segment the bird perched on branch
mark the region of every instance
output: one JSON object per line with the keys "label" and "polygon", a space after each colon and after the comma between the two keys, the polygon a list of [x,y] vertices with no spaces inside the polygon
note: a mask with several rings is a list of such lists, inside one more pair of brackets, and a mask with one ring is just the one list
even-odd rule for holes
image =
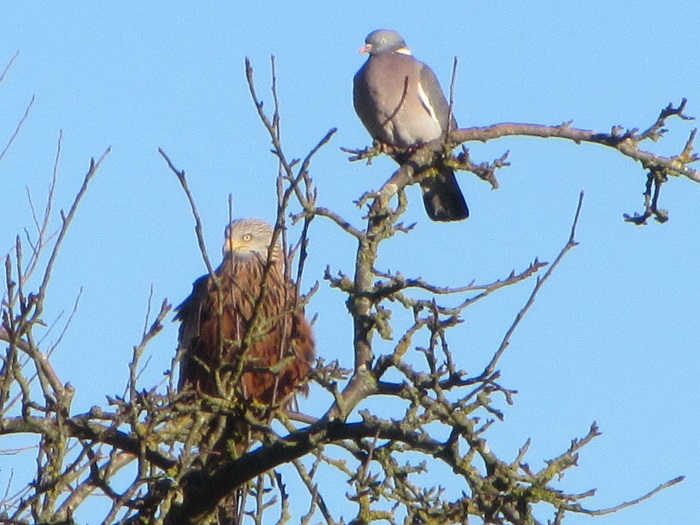
{"label": "bird perched on branch", "polygon": [[[355,75],[353,96],[355,110],[372,137],[380,143],[401,148],[414,148],[440,138],[450,129],[458,129],[435,73],[427,65],[414,58],[401,35],[394,31],[381,29],[370,32],[359,52],[369,53],[369,58]],[[459,187],[452,169],[440,164],[435,175],[424,178],[421,182],[425,210],[433,221],[452,221],[466,219],[469,213],[464,197]],[[411,157],[409,153],[393,155],[394,159],[401,164]]]}
{"label": "bird perched on branch", "polygon": [[280,243],[276,242],[272,248],[273,227],[260,219],[240,219],[232,222],[226,229],[223,263],[214,271],[219,284],[208,274],[195,280],[191,294],[176,310],[176,320],[180,320],[179,345],[183,353],[180,366],[179,389],[189,388],[211,396],[237,399],[265,406],[287,406],[297,391],[305,389],[305,383],[314,355],[314,343],[310,327],[297,300],[295,284],[284,276],[285,257]]}
{"label": "bird perched on branch", "polygon": [[[306,393],[305,381],[309,373],[315,350],[311,329],[298,302],[296,285],[285,276],[285,258],[281,244],[273,241],[274,228],[260,219],[240,219],[232,222],[226,229],[222,263],[214,272],[216,279],[208,274],[195,280],[191,294],[176,310],[176,320],[180,320],[179,345],[181,357],[178,389],[230,400],[241,409],[219,414],[201,434],[200,452],[206,450],[201,466],[206,470],[214,470],[228,457],[245,453],[255,435],[246,416],[248,409],[255,419],[269,418],[276,407],[287,407],[293,402],[295,393],[301,390]],[[221,525],[240,524],[244,515],[246,489],[242,487],[221,499],[214,512],[213,521]],[[217,421],[224,421],[223,427],[218,426]]]}

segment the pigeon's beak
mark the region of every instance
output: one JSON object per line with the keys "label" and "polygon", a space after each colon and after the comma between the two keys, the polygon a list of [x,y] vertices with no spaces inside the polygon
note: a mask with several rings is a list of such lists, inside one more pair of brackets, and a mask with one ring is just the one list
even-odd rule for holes
{"label": "pigeon's beak", "polygon": [[365,44],[359,49],[359,53],[370,53],[372,46],[371,44]]}

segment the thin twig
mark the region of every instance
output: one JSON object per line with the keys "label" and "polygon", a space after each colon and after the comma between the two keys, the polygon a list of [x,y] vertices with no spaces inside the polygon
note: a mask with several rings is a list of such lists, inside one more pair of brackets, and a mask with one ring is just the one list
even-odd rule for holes
{"label": "thin twig", "polygon": [[28,117],[30,111],[35,99],[33,95],[27,106],[23,115],[19,121],[13,133],[10,137],[4,148],[0,153],[0,161],[2,160],[14,141],[18,135],[24,123]]}
{"label": "thin twig", "polygon": [[19,51],[16,51],[14,55],[11,58],[0,75],[0,83],[3,82],[10,68],[19,54]]}
{"label": "thin twig", "polygon": [[[51,275],[58,253],[74,215],[82,198],[85,194],[89,183],[97,172],[101,164],[110,152],[112,148],[107,148],[98,160],[91,159],[90,166],[82,184],[67,215],[61,212],[62,220],[62,225],[48,261],[42,282],[39,288],[37,301],[37,305],[41,305],[46,292]],[[35,320],[40,315],[42,308],[38,307],[35,314]]]}
{"label": "thin twig", "polygon": [[679,476],[656,487],[647,493],[633,500],[627,501],[615,506],[603,509],[593,510],[588,510],[582,509],[581,511],[587,514],[595,516],[605,515],[614,513],[626,508],[636,505],[652,497],[659,492],[684,481],[685,476]]}
{"label": "thin twig", "polygon": [[199,247],[201,253],[206,267],[210,276],[215,277],[215,271],[208,254],[204,237],[202,222],[193,196],[188,186],[184,170],[178,170],[163,149],[159,147],[158,151],[164,159],[171,170],[177,177],[185,193],[191,208],[192,213],[195,221],[195,231]]}
{"label": "thin twig", "polygon": [[533,304],[538,294],[542,287],[548,280],[568,252],[579,244],[575,240],[575,234],[583,202],[584,192],[582,191],[579,196],[578,202],[568,241],[557,257],[541,278],[538,278],[535,286],[524,306],[518,313],[514,321],[506,333],[498,349],[482,373],[479,377],[484,378],[488,377],[494,372],[496,365],[509,345],[511,337],[529,309]]}

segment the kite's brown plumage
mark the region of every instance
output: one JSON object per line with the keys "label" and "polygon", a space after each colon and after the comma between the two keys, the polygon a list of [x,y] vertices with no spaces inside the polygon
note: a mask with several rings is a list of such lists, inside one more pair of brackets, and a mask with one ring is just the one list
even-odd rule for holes
{"label": "kite's brown plumage", "polygon": [[[305,388],[304,383],[314,356],[314,343],[310,327],[297,303],[296,286],[284,277],[284,259],[279,242],[272,251],[264,289],[262,283],[273,233],[272,227],[264,221],[253,219],[240,219],[232,222],[227,229],[223,263],[215,270],[220,286],[220,294],[210,274],[201,277],[194,283],[192,293],[177,309],[176,319],[181,321],[179,344],[183,352],[180,370],[179,389],[189,388],[216,397],[236,398],[266,405],[286,405],[293,399],[294,393]],[[216,381],[217,371],[219,378],[236,377],[236,367],[243,358],[239,381],[228,384]],[[260,300],[258,319],[254,321],[254,308]],[[256,330],[248,337],[251,326]],[[219,296],[222,303],[219,311]]]}

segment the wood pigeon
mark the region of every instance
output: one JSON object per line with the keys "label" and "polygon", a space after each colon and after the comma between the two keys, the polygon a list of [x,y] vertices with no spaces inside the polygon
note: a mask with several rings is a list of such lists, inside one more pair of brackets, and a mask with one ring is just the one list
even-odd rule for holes
{"label": "wood pigeon", "polygon": [[[412,148],[440,138],[449,129],[457,129],[456,123],[450,113],[448,104],[435,74],[427,65],[414,58],[400,34],[391,30],[379,29],[368,34],[360,53],[369,53],[368,59],[354,77],[354,107],[360,119],[373,138],[381,143],[402,148]],[[452,169],[441,165],[437,174],[421,181],[425,210],[433,221],[453,221],[466,219],[469,213],[465,200]],[[395,160],[400,163],[405,162],[410,154],[394,155]]]}

